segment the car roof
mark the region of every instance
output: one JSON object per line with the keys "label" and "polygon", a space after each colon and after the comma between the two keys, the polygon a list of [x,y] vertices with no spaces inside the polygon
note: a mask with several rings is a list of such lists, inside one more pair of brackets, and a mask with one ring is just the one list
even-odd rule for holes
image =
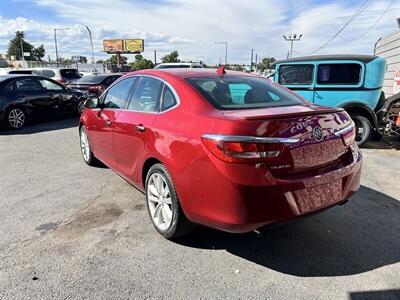
{"label": "car roof", "polygon": [[293,62],[313,61],[330,60],[355,60],[360,61],[364,63],[367,63],[379,57],[375,55],[366,55],[344,54],[337,54],[335,55],[317,55],[298,57],[287,59],[277,61],[273,64],[277,64]]}
{"label": "car roof", "polygon": [[[184,78],[197,77],[212,77],[219,76],[216,69],[202,68],[204,69],[196,68],[189,68],[185,69],[181,68],[171,68],[167,69],[149,69],[136,71],[125,74],[125,76],[136,75],[151,75],[163,77],[163,75],[172,75],[176,77]],[[233,71],[225,70],[226,74],[222,76],[228,75],[239,76],[248,76],[259,77],[253,74],[237,71]]]}

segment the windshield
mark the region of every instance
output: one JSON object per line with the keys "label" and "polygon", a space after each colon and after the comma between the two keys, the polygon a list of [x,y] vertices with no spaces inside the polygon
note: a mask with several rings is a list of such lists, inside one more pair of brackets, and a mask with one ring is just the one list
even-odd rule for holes
{"label": "windshield", "polygon": [[269,83],[267,79],[247,76],[231,76],[227,75],[222,77],[217,76],[213,77],[209,77],[187,78],[187,81],[197,90],[214,106],[220,109],[238,109],[255,108],[274,107],[296,105],[304,103],[301,99],[281,88],[273,84]]}
{"label": "windshield", "polygon": [[78,70],[74,69],[62,69],[61,68],[60,73],[63,78],[72,79],[79,79],[82,77],[79,74]]}

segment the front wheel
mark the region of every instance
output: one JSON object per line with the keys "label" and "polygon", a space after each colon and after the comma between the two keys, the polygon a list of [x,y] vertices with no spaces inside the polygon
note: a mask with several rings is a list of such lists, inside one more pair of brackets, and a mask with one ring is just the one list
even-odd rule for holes
{"label": "front wheel", "polygon": [[87,133],[87,132],[84,126],[81,126],[80,131],[80,143],[82,156],[85,163],[91,166],[98,166],[100,163],[94,155],[92,151]]}
{"label": "front wheel", "polygon": [[355,131],[356,135],[355,140],[358,146],[361,146],[367,142],[370,137],[372,129],[371,123],[370,123],[369,119],[359,114],[353,114],[355,115],[351,115],[351,117],[355,124]]}
{"label": "front wheel", "polygon": [[165,166],[161,164],[155,164],[150,169],[147,175],[145,185],[148,211],[153,224],[157,231],[163,236],[168,239],[174,239],[190,233],[195,226],[186,218],[182,209],[172,180]]}

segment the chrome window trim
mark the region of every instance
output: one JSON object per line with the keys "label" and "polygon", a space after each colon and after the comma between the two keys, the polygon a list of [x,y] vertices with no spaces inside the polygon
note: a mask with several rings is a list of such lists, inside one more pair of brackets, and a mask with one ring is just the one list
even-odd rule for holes
{"label": "chrome window trim", "polygon": [[301,140],[298,138],[288,138],[270,137],[266,137],[246,136],[234,135],[212,134],[205,134],[201,136],[204,138],[211,139],[217,141],[245,142],[260,143],[276,143],[291,144],[295,144],[299,142]]}

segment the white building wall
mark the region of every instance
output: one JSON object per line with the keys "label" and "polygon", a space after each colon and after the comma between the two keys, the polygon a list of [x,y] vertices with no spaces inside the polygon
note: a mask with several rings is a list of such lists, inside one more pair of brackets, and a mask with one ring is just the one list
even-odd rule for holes
{"label": "white building wall", "polygon": [[387,69],[385,74],[385,78],[383,87],[383,91],[385,92],[386,97],[393,95],[393,90],[394,80],[396,69],[400,68],[400,30],[390,35],[382,38],[376,43],[375,50],[375,54],[382,57],[386,59],[387,65]]}

